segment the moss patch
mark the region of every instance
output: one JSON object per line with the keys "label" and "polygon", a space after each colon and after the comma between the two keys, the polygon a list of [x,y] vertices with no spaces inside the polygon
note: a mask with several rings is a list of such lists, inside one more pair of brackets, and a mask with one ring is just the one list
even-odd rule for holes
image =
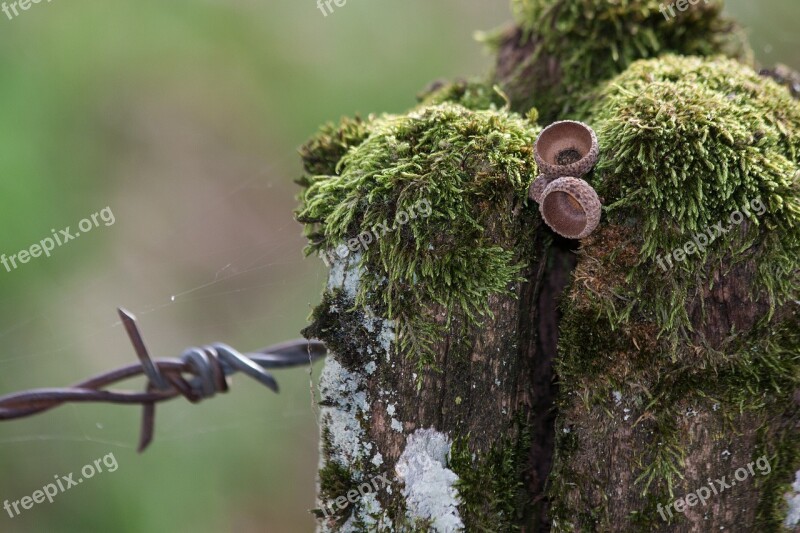
{"label": "moss patch", "polygon": [[438,105],[449,102],[460,105],[468,109],[475,110],[501,109],[509,105],[507,98],[497,87],[486,81],[478,80],[458,80],[454,82],[441,82],[435,84],[418,96],[422,106]]}
{"label": "moss patch", "polygon": [[[687,406],[701,406],[726,432],[753,435],[756,421],[763,451],[780,470],[759,481],[759,523],[772,528],[782,520],[783,491],[797,465],[797,411],[791,396],[800,385],[800,328],[796,302],[799,296],[800,217],[800,107],[785,89],[729,59],[667,56],[636,63],[605,86],[590,115],[601,142],[601,159],[590,180],[606,203],[602,227],[582,244],[572,286],[564,303],[557,371],[561,385],[559,431],[551,490],[554,529],[623,527],[609,522],[610,502],[602,497],[604,485],[588,476],[583,464],[599,442],[608,442],[617,424],[612,392],[620,392],[634,417],[623,433],[632,443],[639,511],[628,517],[631,527],[654,530],[665,526],[654,507],[696,487],[698,480],[682,479],[692,444],[683,432]],[[760,310],[745,331],[732,325],[719,339],[707,339],[694,324],[707,316],[702,304],[728,276],[754,280],[738,297],[746,308]],[[693,255],[662,270],[659,260],[719,221],[732,228]],[[578,437],[560,433],[572,420],[582,420],[588,426],[575,428]],[[575,488],[584,486],[593,499],[585,499]],[[730,221],[733,212],[742,213],[738,224]],[[591,513],[574,513],[575,508],[594,509]]]}
{"label": "moss patch", "polygon": [[475,458],[469,447],[469,438],[456,439],[451,450],[450,467],[460,478],[456,485],[462,502],[459,509],[466,531],[498,532],[519,531],[527,518],[520,513],[529,507],[530,494],[525,490],[524,479],[529,467],[531,436],[524,424],[518,421],[510,431],[511,435],[504,438],[480,457]]}
{"label": "moss patch", "polygon": [[[359,244],[355,237],[370,235],[371,243],[362,247],[361,265],[365,267],[356,303],[385,306],[388,318],[396,321],[400,349],[405,353],[418,354],[421,368],[430,364],[430,346],[454,316],[465,316],[467,324],[476,324],[487,311],[490,296],[508,292],[511,282],[518,279],[521,263],[513,245],[519,233],[514,214],[527,205],[527,188],[537,172],[531,148],[538,131],[527,121],[507,111],[473,111],[451,103],[421,108],[406,115],[384,117],[373,122],[368,139],[348,152],[337,164],[341,175],[309,176],[297,219],[306,224],[306,233],[312,241],[307,251],[335,248],[343,243]],[[438,304],[449,312],[441,324],[434,320],[430,309]],[[507,248],[496,244],[502,240],[511,243]]]}
{"label": "moss patch", "polygon": [[[365,140],[369,132],[369,126],[371,119],[364,120],[359,117],[351,118],[344,117],[338,124],[328,123],[321,127],[317,134],[304,144],[299,150],[303,163],[305,172],[310,175],[335,175],[337,171],[337,164],[350,148],[358,145]],[[307,185],[306,179],[300,179],[300,185]]]}
{"label": "moss patch", "polygon": [[[657,57],[666,53],[679,53],[685,55],[711,55],[723,53],[742,59],[749,55],[738,27],[721,15],[723,4],[718,0],[700,2],[683,12],[675,11],[677,17],[667,19],[662,12],[660,0],[622,0],[611,2],[607,0],[513,0],[514,13],[523,30],[521,41],[534,43],[535,51],[519,67],[517,74],[530,93],[530,100],[515,103],[514,108],[523,110],[532,105],[538,107],[548,119],[563,118],[576,112],[587,95],[597,84],[622,72],[637,59]],[[550,63],[550,67],[545,70],[534,68],[529,73],[544,80],[527,79],[526,71],[529,66],[538,62]]]}
{"label": "moss patch", "polygon": [[[773,306],[798,297],[797,259],[800,247],[800,106],[785,89],[732,60],[672,57],[639,62],[608,84],[593,112],[603,155],[595,173],[594,185],[605,201],[607,219],[622,226],[636,227],[641,262],[627,274],[638,293],[647,292],[654,298],[642,303],[668,330],[678,322],[688,327],[688,316],[677,311],[694,296],[692,288],[703,284],[704,265],[718,264],[724,256],[733,255],[736,261],[753,260],[758,265],[753,301],[764,291]],[[674,269],[664,257],[702,233],[718,235],[717,223],[725,233],[681,263],[673,259]]]}
{"label": "moss patch", "polygon": [[785,426],[774,434],[764,430],[761,439],[761,446],[757,454],[762,453],[766,454],[769,460],[772,471],[770,475],[759,488],[761,493],[758,509],[756,526],[765,531],[781,531],[784,526],[788,510],[784,495],[793,493],[791,485],[796,473],[800,468],[800,442],[797,437],[797,426],[800,422],[800,413],[795,409],[794,417],[787,420]]}
{"label": "moss patch", "polygon": [[[753,434],[753,420],[762,425],[762,448],[752,459],[766,452],[774,471],[759,489],[761,524],[779,523],[783,506],[782,492],[798,466],[797,425],[800,419],[797,407],[793,406],[792,392],[800,388],[800,324],[797,311],[781,310],[781,317],[746,332],[733,332],[720,348],[685,341],[674,347],[668,337],[657,338],[658,325],[634,311],[622,324],[615,327],[594,291],[600,288],[585,277],[584,266],[593,262],[591,258],[577,268],[576,283],[566,304],[556,370],[561,384],[555,461],[550,492],[554,524],[602,524],[607,514],[595,500],[580,501],[584,492],[604,493],[603,485],[581,468],[574,468],[577,461],[593,460],[595,441],[608,442],[612,435],[598,432],[598,428],[617,428],[622,413],[612,400],[614,391],[624,397],[631,414],[636,486],[643,500],[639,514],[630,517],[632,525],[654,520],[661,525],[655,505],[673,500],[675,496],[694,489],[698,480],[683,480],[685,460],[692,447],[678,422],[685,419],[687,405],[716,413],[731,434]],[[575,518],[574,508],[596,508],[594,515]],[[571,427],[571,420],[590,421],[590,427]],[[597,250],[590,249],[593,259]],[[757,413],[755,419],[746,413]],[[556,531],[570,530],[563,526]]]}

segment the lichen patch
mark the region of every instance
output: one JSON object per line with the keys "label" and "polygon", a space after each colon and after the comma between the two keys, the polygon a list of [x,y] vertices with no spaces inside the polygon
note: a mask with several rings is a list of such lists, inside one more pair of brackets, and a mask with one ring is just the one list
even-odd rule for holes
{"label": "lichen patch", "polygon": [[789,507],[785,523],[786,527],[789,528],[800,525],[800,471],[797,471],[795,481],[792,485],[793,492],[785,496]]}
{"label": "lichen patch", "polygon": [[430,521],[434,532],[449,532],[462,531],[464,527],[458,509],[461,502],[455,485],[459,478],[453,471],[446,467],[452,444],[451,440],[445,435],[433,429],[421,429],[408,436],[405,448],[397,464],[396,471],[405,484],[403,490],[409,519]]}

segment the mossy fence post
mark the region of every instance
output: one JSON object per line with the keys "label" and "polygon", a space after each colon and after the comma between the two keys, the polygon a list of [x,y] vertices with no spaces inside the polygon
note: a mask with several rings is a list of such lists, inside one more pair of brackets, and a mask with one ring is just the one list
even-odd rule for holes
{"label": "mossy fence post", "polygon": [[[310,247],[331,268],[326,289],[304,334],[324,340],[330,351],[320,382],[321,451],[317,516],[319,531],[793,531],[800,521],[800,430],[800,276],[800,106],[785,86],[755,72],[737,26],[722,17],[719,1],[699,2],[686,16],[668,20],[656,0],[632,0],[613,10],[605,0],[515,0],[516,26],[486,38],[497,52],[497,68],[487,81],[434,84],[410,113],[350,119],[326,126],[301,149],[305,170],[298,220],[305,224]],[[579,243],[558,238],[545,225],[526,192],[537,173],[532,144],[544,125],[560,118],[586,121],[596,129],[602,150],[598,166],[587,177],[604,201],[603,218],[596,232]]]}

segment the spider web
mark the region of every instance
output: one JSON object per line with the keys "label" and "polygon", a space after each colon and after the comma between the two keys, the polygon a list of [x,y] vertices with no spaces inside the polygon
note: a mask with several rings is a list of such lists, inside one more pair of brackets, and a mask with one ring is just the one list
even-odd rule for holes
{"label": "spider web", "polygon": [[[187,347],[221,341],[245,351],[297,337],[324,283],[324,272],[316,260],[303,258],[301,228],[291,217],[296,190],[287,176],[296,175],[296,155],[292,154],[235,182],[210,175],[200,178],[202,192],[190,208],[178,209],[178,215],[157,206],[133,219],[130,214],[142,211],[142,196],[158,194],[156,181],[144,184],[139,194],[119,194],[110,204],[116,216],[115,225],[93,231],[107,234],[103,245],[112,259],[88,265],[76,273],[47,281],[47,298],[19,307],[38,311],[15,319],[12,323],[0,324],[0,341],[6,347],[0,354],[0,395],[30,388],[63,387],[92,375],[138,361],[114,309],[119,305],[135,313],[152,357],[177,357]],[[139,409],[111,404],[68,404],[30,418],[0,423],[0,449],[38,443],[91,442],[117,448],[136,448]],[[214,398],[194,407],[180,397],[157,407],[155,444],[201,439],[210,434],[243,434],[253,425],[266,424],[267,418],[239,405],[260,402],[267,407],[279,397],[237,375],[221,407],[215,407],[209,417],[193,414],[224,400]],[[269,409],[268,423],[275,430],[295,423],[292,418],[315,419],[314,378],[312,365],[273,372],[284,392],[297,400],[296,376],[305,375],[312,399]],[[81,262],[81,254],[59,250],[48,261]],[[113,387],[122,390],[144,390],[144,379],[134,379]],[[190,192],[196,175],[180,177],[176,188]],[[143,215],[169,230],[153,233],[151,224],[138,224]],[[2,305],[16,307],[15,298],[6,298]],[[266,213],[259,208],[267,203]]]}

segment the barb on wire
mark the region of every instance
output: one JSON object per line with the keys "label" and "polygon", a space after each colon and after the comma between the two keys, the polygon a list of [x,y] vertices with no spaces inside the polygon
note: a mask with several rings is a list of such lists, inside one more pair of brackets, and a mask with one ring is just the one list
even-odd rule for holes
{"label": "barb on wire", "polygon": [[[321,341],[299,339],[271,346],[255,352],[242,354],[229,346],[221,343],[186,350],[179,359],[151,359],[144,343],[134,315],[120,307],[118,312],[140,362],[98,375],[66,388],[40,388],[0,396],[0,421],[21,418],[44,412],[69,402],[100,402],[143,405],[143,413],[138,452],[144,451],[154,438],[155,405],[181,395],[193,403],[228,391],[229,384],[228,377],[237,372],[246,374],[277,393],[279,384],[265,369],[284,368],[308,364],[327,355],[326,348]],[[137,392],[106,390],[109,385],[144,374],[148,380],[145,392]]]}

